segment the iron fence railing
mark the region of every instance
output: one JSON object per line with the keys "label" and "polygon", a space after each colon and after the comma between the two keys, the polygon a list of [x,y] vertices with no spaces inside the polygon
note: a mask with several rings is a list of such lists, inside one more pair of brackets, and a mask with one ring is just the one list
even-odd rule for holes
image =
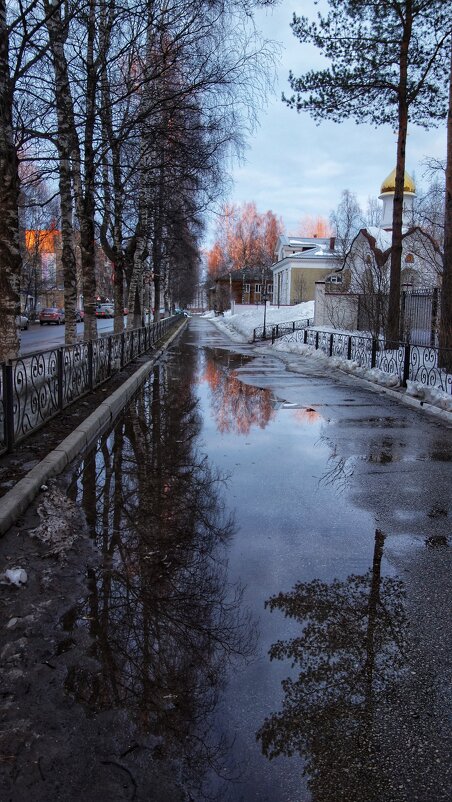
{"label": "iron fence railing", "polygon": [[306,327],[302,330],[295,330],[283,336],[287,342],[300,342],[320,350],[328,356],[334,356],[347,360],[352,360],[362,367],[377,368],[386,373],[397,377],[401,385],[406,387],[408,380],[452,394],[452,349],[447,349],[407,343],[398,343],[390,348],[385,346],[384,341],[361,335],[310,329]]}
{"label": "iron fence railing", "polygon": [[20,357],[0,366],[0,453],[13,450],[14,446],[79,398],[105,382],[125,366],[158,342],[180,319],[179,314],[139,328],[105,336],[88,342],[81,341],[69,346],[62,346]]}
{"label": "iron fence railing", "polygon": [[271,339],[272,343],[277,339],[289,333],[306,328],[311,324],[309,319],[296,320],[296,321],[280,323],[275,325],[271,324],[254,328],[252,341]]}

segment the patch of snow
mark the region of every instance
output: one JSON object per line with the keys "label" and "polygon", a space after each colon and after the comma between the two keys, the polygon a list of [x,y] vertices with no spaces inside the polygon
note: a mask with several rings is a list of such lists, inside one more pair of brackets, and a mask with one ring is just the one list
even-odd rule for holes
{"label": "patch of snow", "polygon": [[[215,316],[214,312],[205,313],[204,317],[208,317],[219,329],[226,330],[229,335],[233,331],[241,336],[241,341],[251,341],[254,329],[264,326],[264,306],[245,306],[235,305],[233,315],[229,309],[221,316]],[[303,319],[314,319],[314,301],[311,301],[292,306],[279,307],[271,305],[267,305],[265,314],[266,324],[270,328],[278,323],[290,322]]]}
{"label": "patch of snow", "polygon": [[27,572],[22,568],[13,568],[5,570],[4,576],[10,583],[16,585],[14,586],[20,587],[28,582],[28,577]]}

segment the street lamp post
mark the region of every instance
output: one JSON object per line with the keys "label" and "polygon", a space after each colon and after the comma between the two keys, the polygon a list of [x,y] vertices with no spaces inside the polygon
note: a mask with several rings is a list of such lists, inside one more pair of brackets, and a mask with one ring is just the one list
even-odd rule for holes
{"label": "street lamp post", "polygon": [[263,328],[263,332],[262,339],[266,339],[266,305],[268,297],[265,289],[262,296],[262,300],[264,301],[264,315]]}

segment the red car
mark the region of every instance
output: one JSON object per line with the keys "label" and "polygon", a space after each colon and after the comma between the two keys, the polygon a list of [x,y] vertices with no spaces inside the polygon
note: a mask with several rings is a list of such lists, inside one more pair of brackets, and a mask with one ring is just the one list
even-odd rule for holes
{"label": "red car", "polygon": [[64,309],[60,308],[53,307],[49,308],[46,308],[41,311],[39,315],[39,321],[41,326],[45,324],[49,325],[53,324],[57,325],[65,323],[65,314]]}

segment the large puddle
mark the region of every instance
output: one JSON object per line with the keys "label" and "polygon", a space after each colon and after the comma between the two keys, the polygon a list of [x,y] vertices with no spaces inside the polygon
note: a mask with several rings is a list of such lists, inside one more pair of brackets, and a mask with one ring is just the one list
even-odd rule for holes
{"label": "large puddle", "polygon": [[[74,474],[68,493],[82,508],[100,559],[88,576],[89,593],[63,619],[69,646],[75,629],[87,629],[92,670],[72,668],[67,677],[67,691],[94,716],[112,708],[123,710],[132,731],[130,752],[121,757],[132,773],[137,744],[154,768],[171,772],[180,795],[167,799],[289,802],[397,802],[415,798],[437,802],[448,798],[444,764],[450,737],[438,712],[439,697],[425,661],[429,638],[410,641],[410,617],[423,610],[425,577],[408,596],[400,560],[408,550],[414,571],[423,576],[422,564],[438,551],[425,542],[432,535],[449,561],[446,500],[439,499],[422,539],[409,517],[416,505],[407,486],[394,501],[379,499],[371,471],[396,471],[426,454],[426,444],[401,440],[407,421],[401,422],[394,441],[383,424],[362,442],[362,418],[356,447],[349,446],[351,420],[346,421],[343,444],[337,432],[338,409],[349,398],[335,399],[314,395],[270,358],[257,369],[252,353],[229,352],[216,334],[192,327],[158,366],[122,418]],[[424,795],[425,775],[435,796]],[[441,444],[441,454],[450,453],[450,440]],[[394,520],[394,532],[387,530],[387,521]],[[426,685],[429,698],[418,699]],[[445,640],[451,628],[441,628]]]}

